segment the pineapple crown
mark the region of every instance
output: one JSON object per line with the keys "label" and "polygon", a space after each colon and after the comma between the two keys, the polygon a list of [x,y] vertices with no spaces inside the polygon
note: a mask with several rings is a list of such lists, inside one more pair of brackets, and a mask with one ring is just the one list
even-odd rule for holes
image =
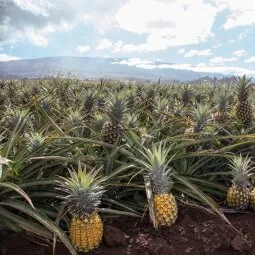
{"label": "pineapple crown", "polygon": [[252,174],[253,168],[251,168],[250,160],[251,162],[251,157],[246,156],[245,159],[241,154],[238,156],[234,156],[234,157],[230,159],[230,163],[227,165],[229,166],[231,170],[231,174],[233,177],[233,182],[235,185],[243,187],[243,186],[247,186],[249,182],[248,183],[248,178],[254,174],[253,172]]}
{"label": "pineapple crown", "polygon": [[41,147],[45,141],[46,138],[41,134],[43,133],[39,133],[35,132],[35,133],[30,134],[27,139],[28,139],[27,146],[29,151],[33,151]]}
{"label": "pineapple crown", "polygon": [[105,122],[105,118],[104,115],[100,114],[95,114],[93,119],[92,122],[93,129],[96,131],[101,132],[102,129]]}
{"label": "pineapple crown", "polygon": [[83,218],[86,217],[97,209],[101,202],[101,195],[105,192],[104,188],[101,184],[104,180],[104,178],[98,176],[100,169],[93,169],[88,173],[85,168],[83,170],[79,161],[78,171],[73,170],[69,170],[70,177],[64,178],[66,177],[59,177],[58,184],[58,188],[65,193],[61,198],[65,201],[63,203],[67,206],[70,213],[75,217]]}
{"label": "pineapple crown", "polygon": [[7,120],[8,125],[11,129],[12,131],[15,127],[19,126],[19,127],[24,125],[27,119],[28,115],[29,115],[28,110],[22,110],[16,109],[14,110],[10,110],[10,111],[6,118]]}
{"label": "pineapple crown", "polygon": [[252,83],[252,77],[249,78],[244,75],[241,78],[240,76],[234,77],[236,83],[236,87],[238,95],[239,102],[240,101],[244,101],[248,99],[248,97],[249,89]]}
{"label": "pineapple crown", "polygon": [[167,158],[168,154],[171,149],[171,146],[167,149],[165,144],[162,144],[161,141],[157,147],[157,145],[153,145],[151,149],[144,148],[144,150],[143,151],[139,151],[143,156],[146,160],[135,159],[135,162],[136,161],[142,165],[148,173],[152,181],[153,185],[154,192],[157,194],[168,193],[171,189],[173,184],[171,176],[172,174],[173,169],[169,166],[169,164],[172,160],[174,156],[172,156],[168,161]]}
{"label": "pineapple crown", "polygon": [[191,101],[194,95],[194,93],[191,88],[190,85],[186,85],[182,87],[181,92],[181,99],[184,105],[187,106],[190,102],[191,104]]}
{"label": "pineapple crown", "polygon": [[95,92],[93,91],[88,91],[85,97],[84,104],[84,111],[87,113],[91,112],[95,103],[96,99]]}
{"label": "pineapple crown", "polygon": [[135,128],[139,126],[138,123],[139,125],[139,119],[137,114],[133,113],[128,113],[125,118],[125,124],[130,128]]}
{"label": "pineapple crown", "polygon": [[203,129],[205,124],[206,124],[210,121],[211,117],[212,109],[210,109],[210,106],[205,104],[199,104],[195,109],[193,114],[194,126],[194,131],[197,132],[201,132]]}
{"label": "pineapple crown", "polygon": [[222,93],[218,95],[217,100],[218,102],[217,107],[220,112],[222,112],[228,110],[228,109],[230,102],[230,95],[229,97],[226,93]]}
{"label": "pineapple crown", "polygon": [[78,125],[78,126],[82,125],[82,124],[84,117],[79,109],[75,109],[77,110],[71,110],[69,111],[69,115],[67,117],[68,122],[73,126],[74,126],[74,127]]}
{"label": "pineapple crown", "polygon": [[119,94],[115,94],[117,95],[113,95],[110,101],[109,105],[109,109],[108,113],[109,117],[112,121],[112,122],[116,122],[119,123],[123,120],[124,114],[126,110],[126,102],[123,97]]}
{"label": "pineapple crown", "polygon": [[155,103],[154,104],[154,108],[156,111],[163,112],[167,111],[168,109],[169,102],[168,102],[167,98],[159,97],[157,97],[155,101],[157,102]]}

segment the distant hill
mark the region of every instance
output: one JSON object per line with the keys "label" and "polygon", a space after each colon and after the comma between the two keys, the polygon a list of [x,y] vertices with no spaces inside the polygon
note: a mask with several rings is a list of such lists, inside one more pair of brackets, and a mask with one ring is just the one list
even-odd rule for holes
{"label": "distant hill", "polygon": [[129,64],[128,59],[122,58],[101,58],[79,57],[47,57],[49,58],[28,59],[4,62],[0,62],[0,79],[8,79],[12,78],[16,79],[29,78],[40,78],[52,76],[67,76],[70,74],[79,78],[82,79],[90,78],[95,79],[106,77],[107,78],[116,78],[157,80],[160,76],[162,80],[172,80],[187,81],[196,80],[200,77],[206,77],[214,78],[212,77],[222,78],[223,74],[203,73],[187,70],[183,70],[171,68],[172,63],[150,62],[154,65],[167,65],[169,68],[144,68],[137,65]]}

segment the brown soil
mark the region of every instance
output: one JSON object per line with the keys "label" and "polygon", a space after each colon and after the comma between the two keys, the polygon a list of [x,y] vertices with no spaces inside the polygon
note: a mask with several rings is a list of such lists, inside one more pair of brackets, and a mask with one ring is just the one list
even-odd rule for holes
{"label": "brown soil", "polygon": [[[157,232],[153,228],[148,218],[142,220],[138,219],[125,217],[110,219],[105,221],[104,239],[100,247],[89,254],[112,255],[132,254],[147,255],[180,255],[184,254],[207,255],[231,255],[244,254],[255,255],[255,214],[228,214],[227,216],[233,225],[240,233],[237,232],[217,217],[200,209],[187,207],[180,207],[178,220],[171,228],[164,228]],[[7,255],[48,255],[52,254],[51,247],[41,245],[19,233],[0,238],[0,254]],[[67,251],[63,246],[59,245],[57,249],[56,255],[68,255]]]}

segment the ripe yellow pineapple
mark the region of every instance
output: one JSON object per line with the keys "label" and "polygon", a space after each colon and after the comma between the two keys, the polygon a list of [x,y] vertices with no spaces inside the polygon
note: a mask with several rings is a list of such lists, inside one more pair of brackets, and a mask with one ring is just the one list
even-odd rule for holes
{"label": "ripe yellow pineapple", "polygon": [[245,74],[241,77],[237,76],[236,81],[236,88],[238,96],[238,102],[236,108],[236,115],[239,120],[245,125],[250,125],[252,120],[253,115],[252,112],[252,107],[248,99],[249,91],[250,88],[252,83],[252,78],[247,78]]}
{"label": "ripe yellow pineapple", "polygon": [[245,209],[248,207],[250,198],[250,192],[248,179],[251,174],[252,170],[250,166],[250,162],[251,158],[247,157],[245,158],[240,155],[241,156],[234,156],[230,161],[229,168],[230,166],[231,172],[232,177],[233,175],[232,185],[229,189],[228,191],[227,198],[227,202],[228,206],[233,207],[237,209]]}
{"label": "ripe yellow pineapple", "polygon": [[157,220],[159,226],[171,226],[175,222],[177,218],[177,214],[178,210],[175,198],[170,192],[171,188],[173,184],[171,177],[172,168],[168,166],[170,162],[167,158],[170,149],[167,149],[160,143],[158,147],[154,146],[153,145],[152,150],[148,149],[144,149],[144,152],[141,151],[145,159],[145,161],[138,159],[134,159],[138,162],[144,166],[146,171],[147,171],[152,182],[153,190],[153,197],[155,212]]}
{"label": "ripe yellow pineapple", "polygon": [[69,211],[72,216],[70,230],[70,235],[71,241],[73,245],[78,252],[88,252],[96,248],[100,245],[102,239],[103,233],[103,225],[102,221],[97,212],[98,207],[101,201],[101,197],[104,192],[104,187],[100,185],[100,180],[97,176],[99,170],[93,170],[87,173],[86,170],[82,170],[80,163],[77,171],[69,171],[70,175],[69,179],[61,176],[58,185],[61,190],[65,193],[63,196],[64,204],[67,206]]}

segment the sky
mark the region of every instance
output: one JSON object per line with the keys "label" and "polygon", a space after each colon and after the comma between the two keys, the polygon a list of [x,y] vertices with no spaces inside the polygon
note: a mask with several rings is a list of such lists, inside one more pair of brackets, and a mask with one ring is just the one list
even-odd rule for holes
{"label": "sky", "polygon": [[[243,73],[255,75],[255,1],[251,0],[0,0],[0,61],[59,56],[96,57],[113,58],[126,58],[119,63],[147,69],[160,68],[168,68],[167,63],[173,63],[176,68],[208,72]],[[162,62],[159,66],[158,62]]]}

